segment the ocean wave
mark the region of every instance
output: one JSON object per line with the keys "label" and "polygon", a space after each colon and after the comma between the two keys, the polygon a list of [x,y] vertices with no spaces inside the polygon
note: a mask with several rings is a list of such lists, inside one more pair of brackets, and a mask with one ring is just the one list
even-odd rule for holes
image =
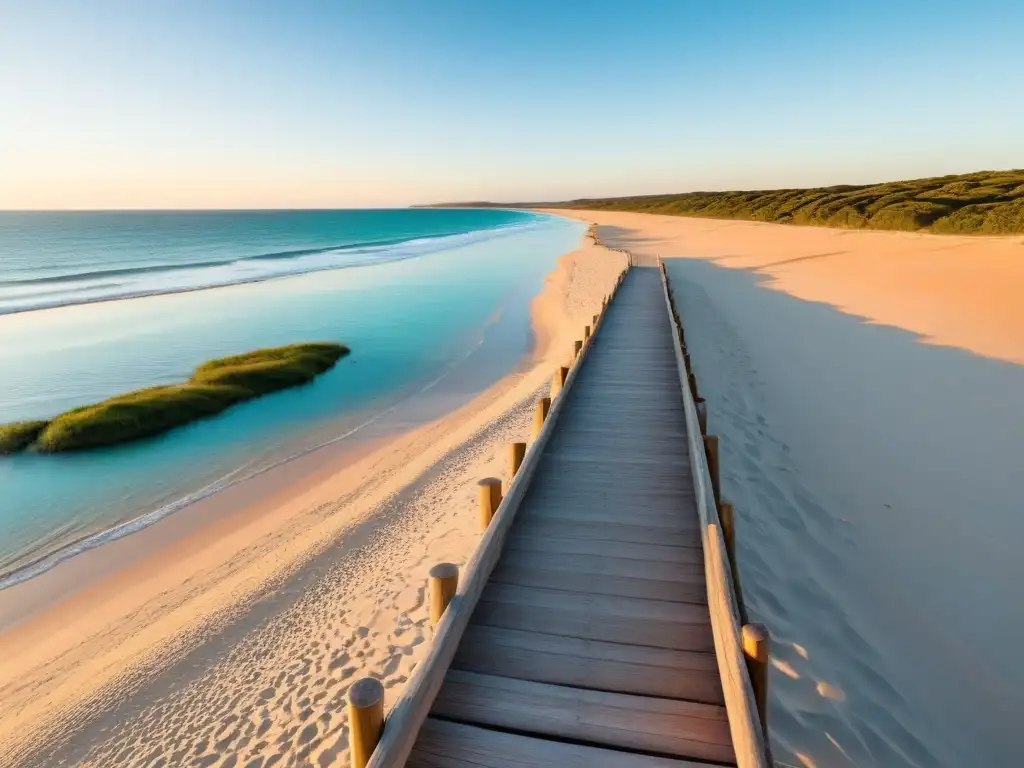
{"label": "ocean wave", "polygon": [[0,281],[0,314],[5,314],[97,302],[200,290],[295,276],[314,272],[380,264],[414,258],[494,238],[519,233],[539,225],[538,219],[486,229],[442,234],[428,237],[400,238],[318,248],[285,250],[221,260],[208,260],[177,264],[161,264],[118,268],[4,281]]}

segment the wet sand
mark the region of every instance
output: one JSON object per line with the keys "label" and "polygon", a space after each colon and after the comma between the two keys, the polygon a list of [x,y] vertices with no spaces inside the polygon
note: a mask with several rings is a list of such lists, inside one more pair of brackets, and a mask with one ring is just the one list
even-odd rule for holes
{"label": "wet sand", "polygon": [[465,562],[477,542],[477,479],[504,473],[504,443],[528,436],[535,401],[612,284],[623,258],[588,241],[562,259],[532,306],[535,351],[520,367],[464,406],[439,420],[352,451],[337,447],[313,453],[207,499],[140,532],[75,558],[37,579],[0,593],[0,608],[16,614],[17,625],[0,635],[0,765],[182,765],[251,765],[331,764],[348,759],[343,697],[351,680],[369,674],[382,678],[393,701],[431,637],[422,593],[427,569],[438,561]]}

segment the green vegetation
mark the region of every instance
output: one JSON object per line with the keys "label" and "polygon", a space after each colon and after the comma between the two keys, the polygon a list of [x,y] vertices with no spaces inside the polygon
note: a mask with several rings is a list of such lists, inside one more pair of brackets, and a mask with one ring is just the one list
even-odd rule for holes
{"label": "green vegetation", "polygon": [[698,192],[682,194],[575,200],[563,205],[570,208],[623,211],[837,227],[967,234],[1024,234],[1024,170],[975,173],[869,185],[759,191]]}
{"label": "green vegetation", "polygon": [[211,361],[198,367],[189,381],[183,384],[153,387],[114,397],[96,404],[71,410],[48,421],[21,422],[0,427],[0,453],[10,453],[28,448],[45,452],[69,451],[114,444],[150,436],[219,412],[234,404],[272,392],[306,383],[332,367],[349,349],[343,345],[326,343],[306,343],[266,349]]}
{"label": "green vegetation", "polygon": [[0,455],[16,452],[24,449],[34,442],[48,422],[44,421],[23,421],[0,426]]}

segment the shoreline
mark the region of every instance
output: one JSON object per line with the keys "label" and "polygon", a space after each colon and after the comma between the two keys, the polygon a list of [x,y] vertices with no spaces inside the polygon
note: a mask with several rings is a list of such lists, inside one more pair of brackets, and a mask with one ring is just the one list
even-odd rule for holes
{"label": "shoreline", "polygon": [[[404,406],[406,400],[414,399],[459,368],[462,361],[456,359],[450,369],[441,371],[439,378],[418,390],[416,381],[407,390],[390,391],[346,414],[342,434],[297,445],[293,444],[256,463],[246,463],[241,468],[220,467],[223,471],[206,475],[202,481],[178,488],[176,494],[168,493],[151,505],[144,504],[136,510],[115,509],[115,513],[77,527],[50,537],[41,535],[35,542],[28,540],[15,551],[5,552],[0,568],[0,633],[10,624],[5,615],[2,596],[5,590],[37,577],[71,558],[126,536],[130,536],[191,505],[282,464],[295,460],[339,440],[352,440],[359,432],[378,431],[373,425],[380,419],[387,420],[391,411]],[[222,291],[224,296],[237,296],[235,290],[270,281],[303,281],[319,270],[271,278],[262,277],[221,286],[204,286],[167,291],[145,296],[80,302],[42,310],[39,315],[55,318],[54,313],[69,313],[64,319],[70,322],[83,319],[87,310],[94,306],[124,307],[142,301],[171,300],[180,295]],[[553,220],[548,214],[533,213],[522,221],[433,239],[462,238],[502,239],[537,228],[539,222]],[[66,411],[131,393],[114,390],[98,394],[86,403],[72,400],[32,418],[51,420]],[[176,379],[163,377],[134,384],[137,390],[172,383]],[[433,250],[386,260],[381,266],[430,254]],[[370,264],[361,263],[334,268],[334,272],[360,271]],[[416,417],[408,420],[415,424],[431,420],[444,411],[431,412],[427,417]],[[25,419],[22,414],[13,414],[7,418],[11,422]],[[18,312],[28,321],[31,311]],[[15,335],[20,326],[13,326]],[[189,370],[196,363],[188,362]],[[400,431],[394,427],[389,434]]]}
{"label": "shoreline", "polygon": [[[528,429],[535,394],[549,384],[551,368],[570,352],[575,324],[583,325],[600,301],[621,257],[584,240],[580,248],[562,256],[531,303],[532,349],[509,373],[450,413],[407,430],[338,448],[327,446],[207,497],[133,534],[81,554],[24,583],[0,592],[0,609],[21,611],[17,624],[0,633],[0,688],[2,692],[0,742],[9,754],[31,754],[33,747],[71,737],[54,713],[81,709],[127,680],[130,687],[170,665],[243,616],[254,595],[272,594],[273,585],[302,575],[305,566],[364,524],[379,525],[379,510],[411,488],[429,481],[435,468],[466,452],[468,446],[485,438],[488,425],[515,422],[516,429]],[[462,482],[457,491],[465,497],[456,510],[462,520],[453,538],[453,561],[466,558],[475,540],[475,487]],[[503,444],[494,446],[483,468],[500,475]],[[452,479],[441,477],[439,487],[449,493]],[[409,552],[425,545],[409,541]]]}

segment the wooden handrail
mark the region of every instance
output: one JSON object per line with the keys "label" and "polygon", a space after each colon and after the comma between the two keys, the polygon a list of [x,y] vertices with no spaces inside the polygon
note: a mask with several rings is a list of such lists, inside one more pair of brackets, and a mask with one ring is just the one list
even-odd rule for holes
{"label": "wooden handrail", "polygon": [[[415,669],[405,690],[385,720],[383,733],[365,768],[394,768],[404,765],[412,750],[421,727],[428,715],[485,585],[502,552],[504,542],[539,464],[545,447],[556,427],[566,401],[565,392],[570,390],[597,335],[593,334],[582,347],[579,356],[570,369],[561,393],[553,402],[541,429],[512,480],[479,545],[467,564],[458,589],[436,627],[433,643],[426,657]],[[614,297],[629,267],[628,263],[615,285]]]}
{"label": "wooden handrail", "polygon": [[693,480],[702,533],[708,601],[716,654],[731,734],[738,768],[770,768],[767,745],[767,735],[762,729],[756,702],[741,643],[741,619],[735,590],[712,489],[712,482],[696,407],[684,358],[679,328],[675,324],[668,280],[663,260],[659,257],[657,261],[661,277],[666,308],[673,336],[673,345],[684,408]]}

